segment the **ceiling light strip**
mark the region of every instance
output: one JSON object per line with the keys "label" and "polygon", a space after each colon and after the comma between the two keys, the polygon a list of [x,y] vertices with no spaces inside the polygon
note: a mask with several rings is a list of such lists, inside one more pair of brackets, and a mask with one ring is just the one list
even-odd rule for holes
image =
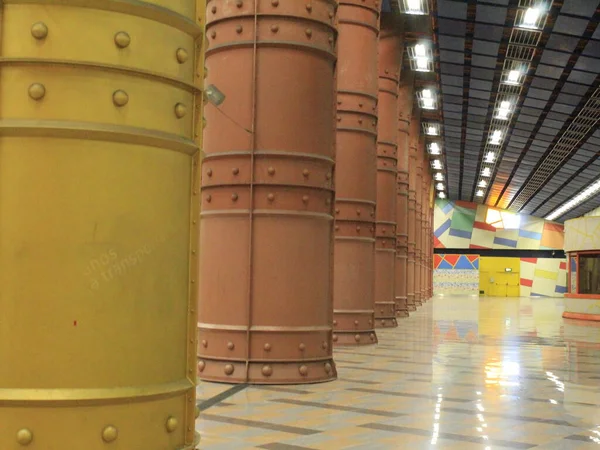
{"label": "ceiling light strip", "polygon": [[568,212],[573,209],[600,192],[600,180],[596,180],[596,181],[585,189],[578,193],[576,196],[560,206],[547,216],[545,218],[548,220],[554,220],[562,216]]}
{"label": "ceiling light strip", "polygon": [[[496,166],[501,159],[501,154],[506,139],[509,134],[515,108],[521,97],[524,82],[542,36],[542,30],[547,19],[548,3],[532,0],[520,0],[514,25],[509,39],[499,86],[494,106],[494,110],[488,132],[488,139],[485,141],[481,158],[479,178],[475,186],[475,193],[476,201],[484,202],[486,195],[486,191],[492,184],[490,179],[495,172]],[[534,14],[529,10],[536,7],[539,14],[533,19]],[[527,26],[523,27],[526,15],[528,19]]]}

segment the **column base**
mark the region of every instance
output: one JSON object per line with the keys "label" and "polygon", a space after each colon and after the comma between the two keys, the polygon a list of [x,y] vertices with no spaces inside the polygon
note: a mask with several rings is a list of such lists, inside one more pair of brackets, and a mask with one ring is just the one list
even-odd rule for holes
{"label": "column base", "polygon": [[378,343],[377,334],[376,336],[375,330],[366,330],[361,331],[337,331],[333,333],[333,342],[335,347],[342,346],[362,346],[373,345]]}
{"label": "column base", "polygon": [[397,327],[396,314],[396,309],[395,302],[375,302],[375,328],[390,328]]}
{"label": "column base", "polygon": [[399,317],[406,317],[398,313],[402,311],[407,311],[407,298],[405,297],[396,297],[394,303],[395,301],[395,306],[396,316]]}
{"label": "column base", "polygon": [[417,308],[416,307],[414,294],[409,293],[407,297],[407,308],[409,312],[413,312],[416,311]]}
{"label": "column base", "polygon": [[189,446],[182,447],[180,450],[197,450],[200,443],[201,438],[199,433],[197,432],[195,432],[195,434],[194,443],[189,445]]}
{"label": "column base", "polygon": [[211,360],[206,358],[200,358],[198,364],[198,380],[234,384],[241,384],[245,383],[263,385],[292,384],[311,384],[332,381],[337,378],[337,372],[335,364],[332,358],[310,358],[278,362],[273,361],[249,362],[247,376],[246,375],[246,361]]}
{"label": "column base", "polygon": [[408,309],[404,309],[406,310],[397,310],[396,313],[396,317],[403,318],[409,317],[409,313]]}
{"label": "column base", "polygon": [[376,319],[375,324],[376,324],[376,328],[395,328],[399,326],[395,317],[392,318],[388,318]]}

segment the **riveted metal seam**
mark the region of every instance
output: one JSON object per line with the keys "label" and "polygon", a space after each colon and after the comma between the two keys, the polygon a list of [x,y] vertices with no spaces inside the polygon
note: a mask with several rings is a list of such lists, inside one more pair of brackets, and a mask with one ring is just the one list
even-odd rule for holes
{"label": "riveted metal seam", "polygon": [[374,201],[365,200],[361,199],[353,198],[336,198],[336,202],[355,203],[362,204],[366,204],[374,206],[376,206],[376,202]]}
{"label": "riveted metal seam", "polygon": [[337,90],[338,94],[351,95],[366,97],[372,99],[376,104],[378,101],[378,97],[375,95],[370,94],[366,92],[361,91],[347,90]]}
{"label": "riveted metal seam", "polygon": [[31,4],[87,8],[121,13],[144,18],[164,24],[180,30],[195,38],[202,36],[203,28],[190,19],[170,9],[139,0],[97,0],[93,1],[85,0],[3,0],[0,4],[11,4],[16,5]]}
{"label": "riveted metal seam", "polygon": [[366,23],[358,21],[344,19],[340,19],[342,20],[339,20],[339,24],[355,25],[375,31],[378,35],[379,31],[378,27],[370,25]]}
{"label": "riveted metal seam", "polygon": [[42,121],[23,119],[5,119],[0,121],[0,136],[19,137],[45,137],[79,139],[116,142],[139,145],[146,145],[171,150],[190,155],[195,154],[199,149],[194,141],[174,134],[137,127],[101,124],[97,123],[68,121]]}
{"label": "riveted metal seam", "polygon": [[377,132],[361,128],[351,127],[342,127],[338,126],[337,129],[339,131],[346,131],[350,132],[366,134],[375,137],[377,136]]}
{"label": "riveted metal seam", "polygon": [[[384,92],[389,94],[397,98],[398,96],[397,92],[391,90],[379,88],[379,92]],[[382,78],[386,78],[390,80],[394,80],[395,79],[384,77],[380,77]]]}
{"label": "riveted metal seam", "polygon": [[377,241],[373,238],[355,237],[339,236],[335,236],[335,240],[338,241],[351,241],[362,242],[373,243]]}
{"label": "riveted metal seam", "polygon": [[[314,190],[332,193],[336,192],[333,189],[325,187],[306,184],[291,184],[274,183],[262,182],[260,183],[254,183],[255,186],[268,187],[296,188],[300,188],[308,190]],[[204,184],[202,187],[203,190],[207,190],[213,188],[234,187],[238,188],[243,187],[248,188],[250,184],[247,182],[240,182],[238,183],[226,183]]]}
{"label": "riveted metal seam", "polygon": [[[298,358],[290,359],[275,359],[253,358],[250,364],[263,363],[292,363],[299,364]],[[231,362],[246,363],[246,359],[244,358],[225,357],[217,356],[202,356],[202,359],[206,361],[217,361],[215,362],[224,361]],[[302,358],[301,363],[309,362],[314,362],[331,361],[331,357],[316,357],[314,358]]]}
{"label": "riveted metal seam", "polygon": [[[334,159],[316,154],[287,152],[274,150],[257,150],[254,156],[272,156],[290,158],[298,158],[321,161],[334,164]],[[235,151],[233,152],[222,152],[210,154],[204,157],[205,161],[219,158],[223,158],[231,156],[251,156],[251,152],[245,151]]]}
{"label": "riveted metal seam", "polygon": [[[300,43],[295,41],[262,41],[258,43],[259,47],[278,47],[293,48],[311,51],[325,55],[329,60],[336,61],[336,55],[330,51],[323,47],[319,47]],[[253,47],[253,41],[234,41],[233,43],[221,44],[210,47],[206,52],[207,55],[211,55],[219,51],[235,48],[240,48]]]}
{"label": "riveted metal seam", "polygon": [[155,72],[139,69],[134,69],[126,66],[101,63],[75,61],[71,60],[55,59],[25,58],[12,58],[0,57],[0,66],[5,65],[56,65],[89,69],[96,69],[124,74],[131,76],[158,81],[180,88],[193,93],[198,93],[202,92],[201,88],[190,83]]}
{"label": "riveted metal seam", "polygon": [[33,402],[41,404],[67,404],[76,403],[83,406],[107,403],[114,403],[119,400],[128,403],[136,400],[143,401],[154,399],[173,397],[194,387],[194,385],[188,378],[177,382],[131,388],[127,387],[104,389],[94,389],[90,388],[72,389],[0,389],[0,396],[3,404],[27,404],[31,406]]}
{"label": "riveted metal seam", "polygon": [[[331,215],[324,213],[318,213],[298,211],[282,210],[264,210],[254,209],[254,215],[272,215],[295,216],[310,219],[315,219],[334,220]],[[251,213],[251,210],[246,209],[240,210],[234,210],[228,209],[226,210],[204,211],[200,213],[201,217],[209,218],[213,216],[240,215],[247,215]]]}
{"label": "riveted metal seam", "polygon": [[337,106],[337,113],[338,113],[349,116],[352,115],[368,116],[372,120],[377,122],[378,118],[377,114],[373,114],[372,112],[366,111],[362,109],[358,108],[357,109],[345,108],[341,106]]}
{"label": "riveted metal seam", "polygon": [[[279,331],[296,332],[326,331],[331,330],[331,326],[300,326],[296,327],[276,326],[263,326],[258,325],[249,327],[250,331],[263,332]],[[247,331],[248,327],[244,325],[227,325],[198,322],[197,324],[198,328],[207,329],[218,330],[241,331]]]}
{"label": "riveted metal seam", "polygon": [[242,19],[254,19],[255,16],[259,19],[287,19],[296,23],[300,21],[312,24],[320,24],[325,26],[337,35],[338,31],[330,22],[309,17],[300,17],[296,15],[265,13],[259,13],[255,15],[251,12],[246,12],[248,13],[237,14],[220,17],[209,20],[207,24],[212,27],[215,25],[231,21]]}

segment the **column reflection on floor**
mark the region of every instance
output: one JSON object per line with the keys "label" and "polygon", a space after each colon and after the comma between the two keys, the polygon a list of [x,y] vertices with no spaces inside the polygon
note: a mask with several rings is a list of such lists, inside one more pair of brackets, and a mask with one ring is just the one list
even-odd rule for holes
{"label": "column reflection on floor", "polygon": [[205,449],[396,449],[400,448],[481,449],[573,449],[596,448],[600,442],[600,326],[562,319],[562,299],[530,298],[435,297],[395,329],[381,330],[379,346],[337,349],[335,354],[339,369],[339,380],[324,385],[248,387],[230,391],[230,386],[206,383],[200,384],[199,395],[202,415],[197,423]]}

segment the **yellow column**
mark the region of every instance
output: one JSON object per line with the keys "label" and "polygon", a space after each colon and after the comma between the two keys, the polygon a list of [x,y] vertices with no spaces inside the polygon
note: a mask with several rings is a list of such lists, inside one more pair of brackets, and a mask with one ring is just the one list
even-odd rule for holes
{"label": "yellow column", "polygon": [[106,449],[108,444],[120,449],[193,449],[198,441],[195,429],[196,268],[198,207],[191,194],[196,193],[201,115],[202,47],[203,7],[194,0],[100,0],[93,2],[82,0],[5,0],[0,3],[0,419],[0,449]]}

